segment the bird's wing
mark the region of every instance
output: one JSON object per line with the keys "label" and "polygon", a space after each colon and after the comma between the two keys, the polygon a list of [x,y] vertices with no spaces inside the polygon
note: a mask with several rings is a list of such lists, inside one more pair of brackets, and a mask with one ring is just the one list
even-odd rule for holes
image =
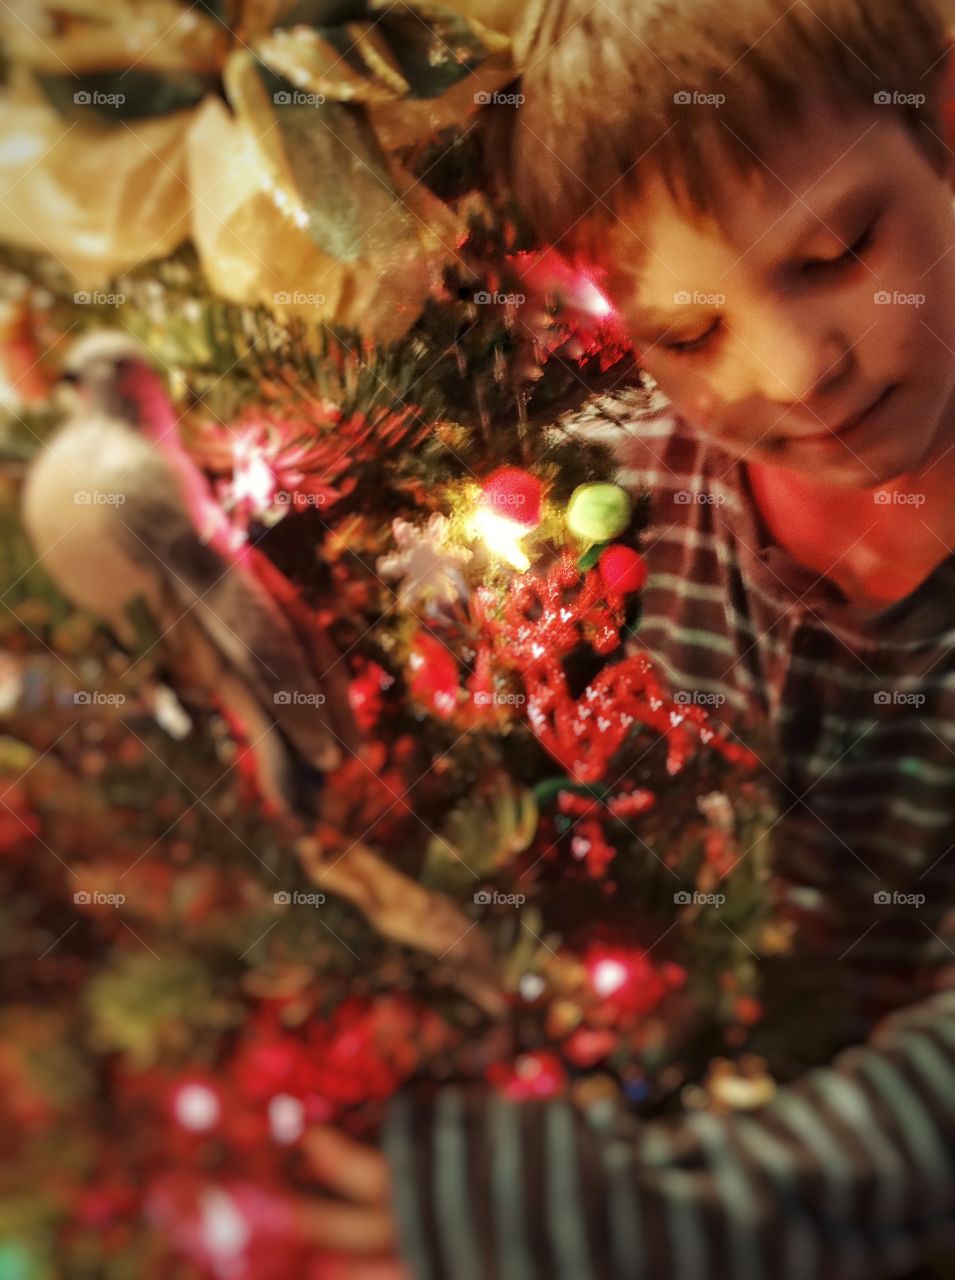
{"label": "bird's wing", "polygon": [[264,709],[308,762],[324,772],[339,765],[342,752],[333,730],[320,679],[311,668],[300,641],[283,612],[241,558],[229,559],[201,538],[187,512],[174,471],[158,453],[142,466],[136,478],[135,494],[119,514],[126,536],[126,552],[159,573],[168,592],[193,616],[235,670],[245,678]]}

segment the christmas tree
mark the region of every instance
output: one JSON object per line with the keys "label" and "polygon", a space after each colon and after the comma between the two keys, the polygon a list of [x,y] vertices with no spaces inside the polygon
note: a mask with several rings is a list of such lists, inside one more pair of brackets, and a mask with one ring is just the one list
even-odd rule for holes
{"label": "christmas tree", "polygon": [[[0,1189],[0,1276],[317,1276],[280,1209],[289,1191],[306,1186],[299,1141],[311,1121],[330,1121],[373,1141],[396,1090],[474,1080],[516,1099],[567,1094],[582,1106],[612,1103],[652,1115],[689,1106],[753,1105],[826,1049],[807,1040],[792,964],[793,928],[774,906],[770,833],[777,815],[757,763],[762,746],[670,688],[639,640],[646,502],[616,486],[614,451],[591,427],[638,429],[654,398],[596,281],[534,244],[515,207],[489,187],[479,118],[485,105],[504,104],[517,66],[507,31],[463,11],[413,4],[372,17],[363,6],[198,9],[168,3],[109,15],[38,5],[34,29],[14,24],[5,37],[11,195],[0,218],[4,315],[2,711],[3,989],[0,1108],[13,1145]],[[341,763],[310,784],[307,812],[282,813],[260,792],[247,727],[189,694],[187,669],[145,607],[130,609],[131,643],[69,603],[38,561],[18,518],[23,478],[63,415],[56,379],[77,336],[109,328],[136,336],[161,374],[181,439],[264,585],[298,631],[339,710]]]}

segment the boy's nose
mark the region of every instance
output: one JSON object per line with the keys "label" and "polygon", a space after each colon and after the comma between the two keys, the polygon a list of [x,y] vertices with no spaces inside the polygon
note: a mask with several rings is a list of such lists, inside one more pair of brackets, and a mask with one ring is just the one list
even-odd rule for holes
{"label": "boy's nose", "polygon": [[841,386],[851,371],[854,359],[851,344],[833,334],[820,339],[793,331],[776,335],[771,341],[765,353],[758,353],[759,379],[765,396],[784,407],[801,405],[818,411],[818,403]]}

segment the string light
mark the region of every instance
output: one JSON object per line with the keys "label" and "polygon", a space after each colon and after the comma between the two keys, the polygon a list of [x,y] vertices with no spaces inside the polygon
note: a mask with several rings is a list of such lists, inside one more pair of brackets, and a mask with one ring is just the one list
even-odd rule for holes
{"label": "string light", "polygon": [[248,501],[253,511],[259,512],[268,508],[272,500],[275,489],[275,477],[259,446],[240,439],[236,444],[233,473],[232,496],[236,506]]}
{"label": "string light", "polygon": [[626,965],[618,959],[604,957],[593,962],[591,969],[591,982],[597,994],[604,997],[612,995],[620,990],[627,982],[630,976]]}
{"label": "string light", "polygon": [[523,573],[530,567],[530,561],[520,544],[522,539],[528,532],[527,527],[514,520],[486,507],[480,507],[473,515],[474,534],[481,538],[489,551]]}

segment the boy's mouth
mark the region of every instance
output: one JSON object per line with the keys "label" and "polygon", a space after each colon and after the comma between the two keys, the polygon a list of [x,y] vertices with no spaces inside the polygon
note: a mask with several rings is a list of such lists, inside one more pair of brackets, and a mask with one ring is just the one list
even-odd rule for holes
{"label": "boy's mouth", "polygon": [[886,387],[859,412],[845,419],[840,423],[826,430],[797,438],[791,438],[797,445],[826,445],[838,442],[849,445],[858,430],[868,426],[892,397],[898,384],[893,383]]}

